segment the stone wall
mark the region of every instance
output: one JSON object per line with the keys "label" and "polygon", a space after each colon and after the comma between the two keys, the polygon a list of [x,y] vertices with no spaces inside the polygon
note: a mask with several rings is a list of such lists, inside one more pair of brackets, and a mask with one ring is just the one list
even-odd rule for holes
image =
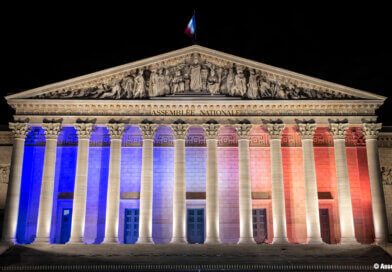
{"label": "stone wall", "polygon": [[11,161],[12,149],[12,137],[11,132],[7,131],[0,131],[0,211],[4,210],[5,202],[6,198],[6,194],[8,186],[8,182],[10,166]]}

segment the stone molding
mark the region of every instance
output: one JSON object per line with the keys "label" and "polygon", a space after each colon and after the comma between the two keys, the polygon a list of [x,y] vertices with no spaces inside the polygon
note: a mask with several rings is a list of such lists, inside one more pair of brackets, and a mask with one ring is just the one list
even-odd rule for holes
{"label": "stone molding", "polygon": [[61,127],[61,123],[43,123],[42,126],[42,128],[44,131],[46,139],[53,139],[57,140],[59,133],[60,135]]}
{"label": "stone molding", "polygon": [[378,138],[378,146],[384,148],[392,148],[392,133],[390,132],[380,132]]}
{"label": "stone molding", "polygon": [[240,139],[245,139],[249,140],[250,134],[251,134],[252,124],[235,124],[234,126],[236,134],[237,134],[239,140]]}
{"label": "stone molding", "polygon": [[215,124],[212,123],[208,124],[204,124],[202,125],[206,139],[210,140],[211,139],[218,139],[219,134],[220,124]]}
{"label": "stone molding", "polygon": [[157,130],[158,126],[157,124],[141,124],[137,125],[139,126],[143,139],[143,140],[148,139],[154,139],[155,134]]}
{"label": "stone molding", "polygon": [[0,131],[0,145],[12,145],[13,143],[13,133],[10,131]]}
{"label": "stone molding", "polygon": [[74,128],[76,129],[77,133],[79,139],[90,139],[91,133],[93,132],[94,128],[94,124],[92,123],[76,123],[78,124],[74,124]]}
{"label": "stone molding", "polygon": [[14,123],[10,122],[9,125],[10,130],[11,130],[14,137],[14,138],[25,139],[26,136],[30,128],[28,123]]}
{"label": "stone molding", "polygon": [[107,124],[106,126],[109,131],[110,137],[111,140],[118,139],[120,139],[121,141],[124,131],[125,133],[125,124],[121,123],[110,123],[112,124]]}
{"label": "stone molding", "polygon": [[302,139],[311,139],[312,141],[315,131],[315,130],[317,127],[318,126],[314,123],[298,123],[297,125],[297,129],[300,134]]}
{"label": "stone molding", "polygon": [[171,126],[173,134],[175,139],[185,139],[187,135],[189,127],[189,124],[179,123],[175,124],[172,124]]}
{"label": "stone molding", "polygon": [[267,123],[265,126],[267,131],[270,136],[270,139],[277,139],[281,140],[282,136],[283,129],[285,128],[285,125],[281,123]]}
{"label": "stone molding", "polygon": [[382,127],[382,124],[380,123],[363,123],[363,131],[366,138],[367,139],[375,139],[377,140],[379,133]]}
{"label": "stone molding", "polygon": [[330,132],[332,135],[334,139],[345,139],[348,128],[349,128],[349,124],[347,123],[332,123],[331,121],[330,126]]}

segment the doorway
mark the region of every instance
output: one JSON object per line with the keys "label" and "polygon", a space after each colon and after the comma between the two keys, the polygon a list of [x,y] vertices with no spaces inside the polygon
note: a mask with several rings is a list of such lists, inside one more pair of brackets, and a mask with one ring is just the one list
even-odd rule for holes
{"label": "doorway", "polygon": [[188,243],[195,244],[200,244],[204,243],[204,209],[188,209],[187,212],[187,237]]}
{"label": "doorway", "polygon": [[268,239],[267,224],[266,209],[254,209],[252,210],[253,224],[253,235],[256,242],[257,243],[264,243]]}
{"label": "doorway", "polygon": [[330,244],[331,243],[330,234],[330,229],[329,214],[329,210],[327,209],[319,209],[320,223],[321,234],[322,240],[326,243]]}
{"label": "doorway", "polygon": [[70,208],[64,208],[62,211],[60,237],[60,243],[63,244],[67,243],[69,241],[70,237],[71,230],[72,216],[72,209]]}
{"label": "doorway", "polygon": [[124,231],[124,243],[127,244],[132,244],[136,243],[137,240],[139,235],[139,209],[125,209],[125,217],[124,224],[125,222]]}

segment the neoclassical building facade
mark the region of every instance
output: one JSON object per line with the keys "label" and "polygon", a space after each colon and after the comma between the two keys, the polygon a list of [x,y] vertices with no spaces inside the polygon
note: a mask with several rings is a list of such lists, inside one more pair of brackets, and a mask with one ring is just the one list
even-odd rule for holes
{"label": "neoclassical building facade", "polygon": [[245,243],[355,244],[386,243],[388,239],[387,207],[390,203],[391,165],[391,133],[384,133],[380,143],[380,128],[375,111],[383,104],[385,97],[320,80],[198,46],[192,46],[183,49],[88,75],[7,96],[7,102],[15,111],[14,119],[9,126],[13,136],[12,158],[4,218],[2,240],[12,244],[84,243],[88,244],[179,243]]}

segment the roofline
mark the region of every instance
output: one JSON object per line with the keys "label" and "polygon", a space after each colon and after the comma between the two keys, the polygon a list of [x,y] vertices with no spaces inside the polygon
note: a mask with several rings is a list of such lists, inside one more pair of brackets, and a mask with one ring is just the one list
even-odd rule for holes
{"label": "roofline", "polygon": [[100,77],[120,72],[124,70],[152,64],[171,57],[184,55],[195,52],[209,55],[220,58],[224,58],[230,61],[242,64],[254,68],[263,70],[278,75],[291,77],[297,80],[304,81],[310,84],[318,85],[327,88],[335,89],[344,92],[349,92],[365,98],[374,99],[385,101],[387,97],[335,83],[308,76],[273,66],[240,57],[230,54],[211,49],[197,45],[193,45],[188,47],[187,47],[144,59],[95,72],[85,75],[54,83],[17,93],[5,96],[6,101],[7,100],[20,98],[21,94],[24,96],[34,94],[41,91],[60,88],[90,80],[96,77]]}

